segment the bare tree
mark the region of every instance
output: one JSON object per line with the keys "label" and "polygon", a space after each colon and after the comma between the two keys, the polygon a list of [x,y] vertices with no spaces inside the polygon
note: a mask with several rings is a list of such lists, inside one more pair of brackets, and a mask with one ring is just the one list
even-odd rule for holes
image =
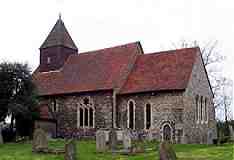
{"label": "bare tree", "polygon": [[231,80],[224,77],[220,77],[219,82],[220,80],[219,85],[220,83],[219,89],[216,90],[216,95],[215,104],[217,105],[216,110],[221,110],[224,116],[225,123],[226,122],[227,122],[233,118],[232,115],[232,111],[231,106],[233,98],[232,95],[233,88],[233,84]]}

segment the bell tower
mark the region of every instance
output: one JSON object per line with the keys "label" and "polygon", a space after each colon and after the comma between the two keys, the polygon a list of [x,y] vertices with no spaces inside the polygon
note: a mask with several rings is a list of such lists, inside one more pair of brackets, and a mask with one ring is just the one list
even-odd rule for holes
{"label": "bell tower", "polygon": [[63,21],[62,22],[61,15],[60,14],[59,18],[49,34],[46,39],[43,43],[40,48],[40,64],[39,71],[41,72],[45,72],[59,70],[64,64],[68,57],[72,54],[78,54],[78,49],[73,41],[66,28]]}

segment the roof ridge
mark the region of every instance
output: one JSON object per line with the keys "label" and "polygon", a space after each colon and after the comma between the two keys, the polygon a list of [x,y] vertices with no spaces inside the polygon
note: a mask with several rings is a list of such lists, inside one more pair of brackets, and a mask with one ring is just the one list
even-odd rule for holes
{"label": "roof ridge", "polygon": [[170,52],[175,52],[176,54],[177,51],[181,51],[191,49],[196,49],[196,50],[201,48],[197,47],[190,47],[188,48],[183,48],[168,50],[156,52],[145,53],[145,55],[150,55],[159,54],[157,55],[164,54],[173,54]]}
{"label": "roof ridge", "polygon": [[123,47],[136,44],[137,45],[141,44],[140,43],[139,41],[134,41],[136,42],[131,42],[124,44],[122,44],[114,46],[106,47],[101,49],[97,49],[89,51],[81,52],[78,54],[86,54],[96,52],[108,50],[110,49]]}

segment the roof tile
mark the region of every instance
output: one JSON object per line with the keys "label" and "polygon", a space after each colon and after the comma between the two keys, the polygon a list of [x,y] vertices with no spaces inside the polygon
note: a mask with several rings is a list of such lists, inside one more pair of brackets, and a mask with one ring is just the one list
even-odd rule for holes
{"label": "roof tile", "polygon": [[161,52],[141,55],[138,56],[135,66],[129,76],[125,85],[121,88],[120,94],[132,93],[152,91],[171,90],[176,90],[185,89],[188,83],[191,74],[197,51],[197,48],[184,48],[186,49],[181,49]]}

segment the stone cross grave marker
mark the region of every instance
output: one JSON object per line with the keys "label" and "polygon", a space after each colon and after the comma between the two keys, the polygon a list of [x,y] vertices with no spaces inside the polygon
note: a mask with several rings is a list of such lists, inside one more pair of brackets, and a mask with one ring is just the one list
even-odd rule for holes
{"label": "stone cross grave marker", "polygon": [[47,136],[43,129],[39,128],[38,128],[34,131],[33,140],[33,151],[36,152],[42,152],[46,150],[48,150],[48,141]]}
{"label": "stone cross grave marker", "polygon": [[116,150],[117,146],[117,133],[115,129],[113,128],[112,128],[109,133],[109,146],[111,150]]}
{"label": "stone cross grave marker", "polygon": [[106,136],[105,131],[101,130],[98,130],[96,133],[96,151],[99,152],[104,152],[106,149]]}
{"label": "stone cross grave marker", "polygon": [[131,135],[129,130],[124,130],[123,133],[123,145],[125,150],[129,150],[131,147]]}
{"label": "stone cross grave marker", "polygon": [[64,155],[65,159],[66,160],[76,160],[77,156],[76,158],[76,144],[74,140],[75,139],[72,139],[68,140],[68,141],[65,145],[65,157]]}

